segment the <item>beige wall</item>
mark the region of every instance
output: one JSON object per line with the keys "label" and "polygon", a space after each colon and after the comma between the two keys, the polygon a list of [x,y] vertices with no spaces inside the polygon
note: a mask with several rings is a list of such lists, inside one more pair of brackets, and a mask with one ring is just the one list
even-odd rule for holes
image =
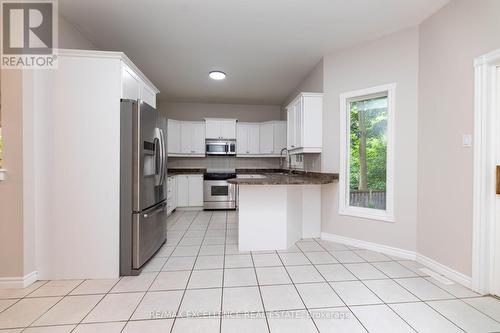
{"label": "beige wall", "polygon": [[322,58],[294,90],[294,91],[289,94],[284,103],[283,103],[285,108],[299,93],[304,92],[311,92],[322,93],[324,89],[324,62]]}
{"label": "beige wall", "polygon": [[[287,119],[286,108],[289,103],[299,94],[302,92],[308,92],[323,93],[324,89],[324,62],[323,57],[294,90],[286,99],[282,106],[281,119],[285,120]],[[322,163],[321,160],[321,154],[304,154],[304,170],[316,172],[320,172]]]}
{"label": "beige wall", "polygon": [[418,43],[418,29],[414,27],[365,44],[324,57],[324,87],[323,142],[324,148],[322,169],[327,172],[339,172],[339,97],[341,93],[392,83],[397,83],[395,119],[395,210],[396,223],[382,222],[338,215],[338,184],[325,186],[322,194],[322,231],[325,232],[413,251],[416,250],[417,196],[417,119]]}
{"label": "beige wall", "polygon": [[[1,75],[2,135],[4,143],[3,167],[8,170],[8,180],[0,182],[0,277],[21,277],[36,270],[35,253],[35,228],[33,215],[34,207],[33,197],[34,185],[34,171],[30,162],[34,156],[33,147],[28,142],[32,139],[33,125],[33,114],[36,110],[36,106],[29,103],[30,99],[27,94],[33,93],[31,84],[32,80],[29,71],[7,70],[2,70]],[[63,18],[59,18],[59,48],[95,49],[95,46],[68,22]]]}
{"label": "beige wall", "polygon": [[177,103],[161,102],[159,108],[161,111],[166,112],[168,118],[177,120],[200,121],[206,118],[226,118],[237,119],[243,122],[261,122],[280,119],[280,105],[253,105],[231,104],[190,103]]}
{"label": "beige wall", "polygon": [[64,17],[60,15],[58,21],[59,27],[58,38],[59,44],[59,48],[71,49],[75,49],[94,50],[98,49],[96,45],[79,31],[78,27],[67,21]]}
{"label": "beige wall", "polygon": [[474,81],[473,58],[500,48],[500,0],[455,0],[423,23],[420,28],[419,143],[418,230],[418,248],[420,253],[460,272],[470,276],[472,271],[472,211],[473,171],[473,149],[461,147],[461,134],[473,134],[474,120]]}
{"label": "beige wall", "polygon": [[3,154],[3,167],[9,171],[7,180],[0,182],[0,277],[14,277],[24,275],[23,244],[23,175],[23,161],[22,157],[23,145],[22,131],[23,115],[21,94],[23,81],[21,72],[16,70],[1,70],[2,79],[1,94],[2,116],[2,133],[4,145]]}

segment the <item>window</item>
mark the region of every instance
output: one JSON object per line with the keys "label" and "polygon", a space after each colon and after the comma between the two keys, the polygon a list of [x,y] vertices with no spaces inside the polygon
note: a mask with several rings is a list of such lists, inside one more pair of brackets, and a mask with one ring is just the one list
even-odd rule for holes
{"label": "window", "polygon": [[340,157],[341,165],[340,176],[339,211],[340,215],[345,215],[394,222],[393,209],[393,148],[394,104],[396,85],[394,84],[343,94],[341,96],[341,142]]}

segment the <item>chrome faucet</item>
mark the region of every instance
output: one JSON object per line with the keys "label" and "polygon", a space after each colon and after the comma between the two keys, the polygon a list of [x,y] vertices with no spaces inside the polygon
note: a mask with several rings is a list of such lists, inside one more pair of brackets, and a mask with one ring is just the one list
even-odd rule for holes
{"label": "chrome faucet", "polygon": [[291,175],[293,170],[292,169],[291,156],[287,148],[283,148],[280,153],[280,166],[282,170],[284,168],[283,157],[283,152],[286,152],[286,157],[288,161],[288,170],[290,175]]}

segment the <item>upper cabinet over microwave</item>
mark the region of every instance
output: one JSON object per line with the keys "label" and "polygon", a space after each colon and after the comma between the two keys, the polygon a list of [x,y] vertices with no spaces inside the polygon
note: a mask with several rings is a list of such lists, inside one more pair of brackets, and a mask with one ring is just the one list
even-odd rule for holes
{"label": "upper cabinet over microwave", "polygon": [[206,124],[205,137],[207,139],[225,139],[236,140],[236,119],[226,119],[208,118],[204,120]]}
{"label": "upper cabinet over microwave", "polygon": [[323,148],[322,139],[322,124],[323,102],[323,94],[319,93],[300,93],[287,107],[287,147],[291,154],[312,153],[321,153]]}

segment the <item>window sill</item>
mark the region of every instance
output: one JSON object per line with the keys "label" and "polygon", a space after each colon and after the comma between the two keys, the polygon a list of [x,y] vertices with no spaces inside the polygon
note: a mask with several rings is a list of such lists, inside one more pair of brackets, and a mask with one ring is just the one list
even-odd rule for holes
{"label": "window sill", "polygon": [[340,209],[338,214],[344,216],[356,217],[365,219],[374,220],[385,222],[394,223],[396,218],[391,214],[389,214],[385,211],[379,211],[372,209],[368,209],[349,207],[350,208]]}
{"label": "window sill", "polygon": [[0,181],[5,181],[7,178],[7,170],[3,169],[0,169]]}

